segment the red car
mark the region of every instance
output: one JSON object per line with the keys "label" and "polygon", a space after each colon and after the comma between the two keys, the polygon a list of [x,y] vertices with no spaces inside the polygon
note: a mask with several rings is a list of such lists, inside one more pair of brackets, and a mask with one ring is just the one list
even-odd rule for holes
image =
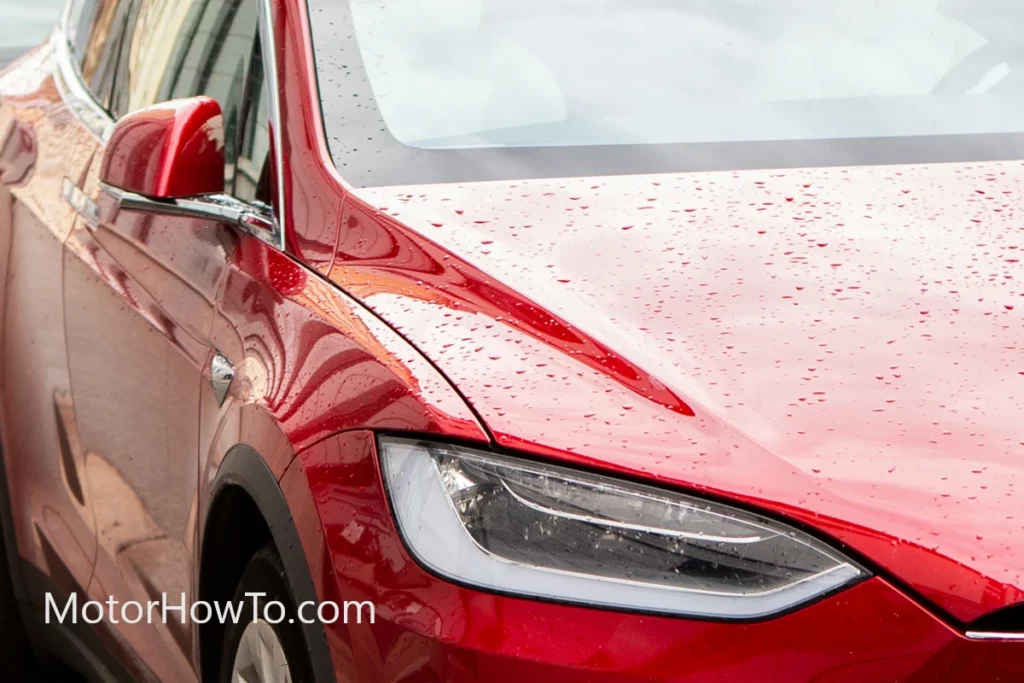
{"label": "red car", "polygon": [[392,683],[1003,682],[1024,680],[1024,71],[1019,44],[1024,12],[1009,0],[797,3],[780,0],[574,2],[570,0],[72,0],[51,38],[0,75],[0,413],[4,563],[0,644],[9,677],[29,650],[104,680]]}

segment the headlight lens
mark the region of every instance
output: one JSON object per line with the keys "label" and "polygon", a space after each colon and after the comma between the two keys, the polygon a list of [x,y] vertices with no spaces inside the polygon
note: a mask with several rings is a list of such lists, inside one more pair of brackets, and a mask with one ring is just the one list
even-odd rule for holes
{"label": "headlight lens", "polygon": [[402,536],[416,558],[433,571],[454,580],[492,590],[554,600],[629,609],[718,618],[748,619],[768,616],[789,609],[867,577],[867,571],[819,541],[786,525],[731,507],[636,484],[449,445],[399,438],[381,437],[382,468]]}

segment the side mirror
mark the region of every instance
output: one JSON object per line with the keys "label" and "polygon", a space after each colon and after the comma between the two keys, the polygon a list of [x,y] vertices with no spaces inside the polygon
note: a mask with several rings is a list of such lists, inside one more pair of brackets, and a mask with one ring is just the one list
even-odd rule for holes
{"label": "side mirror", "polygon": [[151,199],[176,199],[224,192],[224,126],[220,104],[210,97],[194,97],[165,102],[130,113],[117,122],[113,129],[105,150],[100,176],[102,182],[119,190],[138,194]]}

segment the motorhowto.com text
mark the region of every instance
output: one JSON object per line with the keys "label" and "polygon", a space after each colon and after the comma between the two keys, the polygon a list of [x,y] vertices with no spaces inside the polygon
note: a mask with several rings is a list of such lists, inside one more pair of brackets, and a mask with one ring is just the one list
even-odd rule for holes
{"label": "motorhowto.com text", "polygon": [[80,621],[89,624],[96,624],[104,620],[111,624],[161,623],[166,624],[176,620],[183,624],[216,622],[224,624],[263,620],[271,624],[286,622],[309,624],[316,623],[331,624],[338,623],[375,623],[375,605],[369,601],[321,602],[306,601],[297,605],[294,615],[289,615],[286,606],[280,601],[261,601],[267,594],[260,592],[245,592],[245,600],[230,602],[216,602],[198,601],[189,603],[183,592],[177,600],[169,599],[166,593],[161,594],[160,600],[120,602],[111,595],[104,601],[89,600],[79,604],[78,594],[72,594],[61,607],[49,592],[45,597],[45,623],[76,624]]}

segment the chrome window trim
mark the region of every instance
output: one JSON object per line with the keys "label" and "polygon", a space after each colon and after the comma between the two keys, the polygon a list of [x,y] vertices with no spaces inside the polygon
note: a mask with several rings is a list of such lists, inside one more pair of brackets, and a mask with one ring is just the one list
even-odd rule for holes
{"label": "chrome window trim", "polygon": [[68,25],[74,0],[66,4],[63,14],[52,37],[55,59],[54,78],[57,89],[63,101],[89,131],[98,137],[104,143],[108,140],[114,125],[114,120],[109,114],[94,98],[86,86],[78,64],[72,52],[68,34]]}
{"label": "chrome window trim", "polygon": [[273,212],[273,241],[264,240],[281,251],[285,251],[285,206],[283,156],[277,62],[276,40],[274,34],[272,20],[273,15],[272,0],[260,0],[259,21],[260,44],[263,57],[264,78],[267,84],[269,117],[272,127],[271,131],[277,192],[277,210]]}

